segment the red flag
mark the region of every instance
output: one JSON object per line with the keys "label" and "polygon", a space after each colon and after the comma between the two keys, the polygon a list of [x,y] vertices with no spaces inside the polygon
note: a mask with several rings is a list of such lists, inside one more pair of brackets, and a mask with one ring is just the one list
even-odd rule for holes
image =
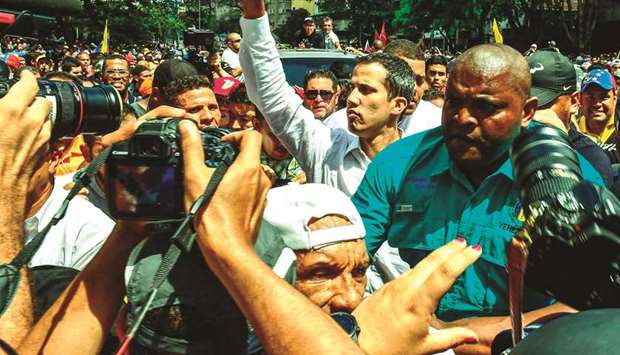
{"label": "red flag", "polygon": [[382,25],[381,31],[379,35],[379,39],[381,40],[384,46],[387,44],[387,35],[385,26],[385,22],[383,22]]}

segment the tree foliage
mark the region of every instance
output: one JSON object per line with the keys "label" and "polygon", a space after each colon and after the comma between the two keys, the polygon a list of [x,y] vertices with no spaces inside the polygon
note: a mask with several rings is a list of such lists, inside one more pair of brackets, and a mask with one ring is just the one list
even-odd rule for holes
{"label": "tree foliage", "polygon": [[582,52],[590,49],[591,36],[600,15],[601,4],[602,0],[448,0],[400,0],[399,7],[396,11],[392,24],[396,28],[407,28],[415,35],[419,36],[424,32],[433,29],[440,29],[453,35],[457,30],[464,31],[472,31],[480,40],[484,40],[484,32],[493,18],[507,23],[510,30],[514,31],[515,37],[523,41],[540,41],[548,33],[561,30],[574,47]]}
{"label": "tree foliage", "polygon": [[[399,0],[342,0],[338,1],[330,0],[316,0],[322,12],[329,14],[332,18],[349,20],[349,30],[365,37],[371,36],[375,30],[378,31],[384,22],[389,25],[395,13],[399,6]],[[387,33],[393,33],[393,29]]]}

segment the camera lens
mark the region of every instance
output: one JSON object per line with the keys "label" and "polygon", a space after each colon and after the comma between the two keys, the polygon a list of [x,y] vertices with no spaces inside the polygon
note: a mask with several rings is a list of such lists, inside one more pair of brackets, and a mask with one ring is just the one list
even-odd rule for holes
{"label": "camera lens", "polygon": [[525,206],[529,206],[533,202],[546,200],[561,193],[570,191],[581,182],[582,178],[578,156],[571,146],[567,135],[559,129],[537,125],[526,128],[514,142],[512,148],[512,162],[517,185],[521,197]]}
{"label": "camera lens", "polygon": [[[91,133],[104,134],[115,130],[119,127],[122,114],[122,100],[118,92],[111,86],[104,85],[91,88],[84,88],[72,82],[39,80],[39,96],[48,99],[52,105],[49,117],[52,124],[52,138],[56,139],[66,136],[74,136],[81,133]],[[10,84],[12,86],[17,80],[13,80]]]}

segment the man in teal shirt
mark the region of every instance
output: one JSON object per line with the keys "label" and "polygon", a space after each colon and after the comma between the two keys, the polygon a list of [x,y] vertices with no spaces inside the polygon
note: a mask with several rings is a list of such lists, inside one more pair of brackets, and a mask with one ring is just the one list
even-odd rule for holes
{"label": "man in teal shirt", "polygon": [[[509,147],[522,128],[528,125],[536,109],[537,99],[529,97],[531,82],[528,64],[520,54],[508,46],[494,44],[474,47],[460,56],[453,67],[447,87],[445,104],[442,114],[442,126],[398,141],[389,146],[374,159],[353,199],[364,221],[368,253],[373,256],[384,241],[399,249],[400,256],[413,267],[433,250],[458,237],[465,238],[469,244],[477,244],[482,250],[482,257],[461,276],[441,300],[435,315],[442,321],[438,326],[462,325],[476,330],[483,345],[488,347],[497,332],[509,328],[506,273],[506,244],[521,226],[524,219],[509,157]],[[570,309],[537,292],[528,290],[525,297],[526,323],[545,315]],[[588,180],[603,186],[603,179],[586,160],[580,157],[583,175]]]}

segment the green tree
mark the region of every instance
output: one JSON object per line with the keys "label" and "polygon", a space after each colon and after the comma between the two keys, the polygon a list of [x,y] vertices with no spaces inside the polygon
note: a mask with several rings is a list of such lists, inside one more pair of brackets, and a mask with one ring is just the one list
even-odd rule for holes
{"label": "green tree", "polygon": [[[334,18],[348,20],[349,22],[349,30],[368,39],[375,31],[379,31],[382,23],[386,23],[386,27],[390,25],[395,12],[399,8],[400,0],[343,0],[339,1],[327,0],[317,0],[317,3],[322,11]],[[388,35],[396,29],[393,25],[392,28],[387,27]]]}
{"label": "green tree", "polygon": [[295,45],[296,34],[301,28],[303,21],[306,17],[310,16],[310,13],[305,9],[301,8],[290,11],[288,17],[283,25],[282,25],[275,31],[281,42],[288,44]]}

